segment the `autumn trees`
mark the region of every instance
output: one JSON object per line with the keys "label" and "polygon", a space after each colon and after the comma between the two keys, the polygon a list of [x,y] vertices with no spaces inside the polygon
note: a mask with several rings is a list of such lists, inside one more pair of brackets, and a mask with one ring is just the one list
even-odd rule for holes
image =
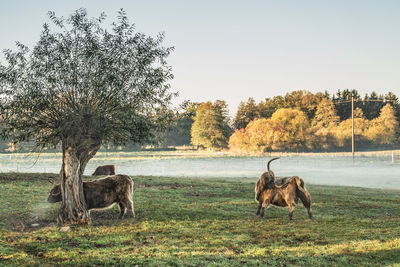
{"label": "autumn trees", "polygon": [[[384,147],[399,144],[399,128],[396,115],[399,108],[396,96],[390,92],[384,96],[378,95],[374,92],[362,99],[356,90],[344,90],[331,97],[327,92],[314,94],[306,91],[294,91],[281,96],[276,96],[257,103],[254,99],[250,98],[246,101],[240,103],[232,124],[234,131],[229,137],[228,145],[231,150],[259,152],[272,151],[312,151],[345,150],[351,145],[352,133],[351,108],[350,98],[352,94],[356,97],[354,115],[356,144],[359,148]],[[193,119],[191,144],[210,149],[220,149],[226,147],[227,131],[222,130],[228,128],[229,123],[225,103],[223,112],[216,112],[214,103],[209,102],[200,104]],[[218,116],[225,119],[216,119],[215,114],[226,114]],[[219,121],[224,123],[213,123]]]}
{"label": "autumn trees", "polygon": [[365,132],[365,135],[367,139],[376,145],[390,145],[396,142],[397,135],[399,134],[399,124],[396,118],[394,108],[390,104],[386,104],[381,110],[379,117],[374,119],[369,122],[370,126]]}
{"label": "autumn trees", "polygon": [[[235,151],[265,152],[270,151],[301,151],[308,150],[319,151],[335,149],[345,149],[350,146],[352,135],[352,125],[351,118],[340,121],[333,103],[330,99],[323,99],[317,107],[314,119],[310,122],[305,113],[298,109],[284,108],[279,109],[269,118],[258,118],[253,120],[244,128],[236,130],[229,139],[229,147]],[[386,104],[380,111],[380,115],[376,118],[372,120],[366,119],[361,109],[356,108],[354,121],[356,138],[358,146],[370,146],[381,147],[398,143],[399,125],[395,115],[395,110],[390,104]]]}
{"label": "autumn trees", "polygon": [[31,49],[17,42],[18,51],[5,50],[6,64],[0,64],[0,101],[3,135],[15,142],[27,141],[36,144],[39,149],[50,145],[55,146],[61,144],[63,153],[60,178],[63,201],[58,218],[60,223],[88,223],[90,219],[83,194],[81,177],[89,160],[93,157],[103,144],[112,143],[121,144],[130,141],[140,143],[145,141],[163,125],[163,117],[159,110],[163,110],[169,103],[173,95],[169,91],[168,81],[172,78],[171,68],[165,60],[173,49],[162,47],[163,35],[153,38],[135,31],[134,25],[130,24],[124,10],[119,12],[117,21],[108,29],[101,25],[105,18],[104,13],[98,18],[89,18],[85,9],[78,9],[66,19],[57,17],[50,11],[49,16],[52,25],[45,24],[37,44]]}
{"label": "autumn trees", "polygon": [[241,151],[250,151],[259,152],[272,151],[295,150],[302,149],[306,146],[309,128],[309,122],[305,113],[297,109],[287,108],[277,109],[270,119],[262,118],[256,119],[249,123],[245,129],[236,130],[232,135],[229,141],[229,147],[234,150]]}

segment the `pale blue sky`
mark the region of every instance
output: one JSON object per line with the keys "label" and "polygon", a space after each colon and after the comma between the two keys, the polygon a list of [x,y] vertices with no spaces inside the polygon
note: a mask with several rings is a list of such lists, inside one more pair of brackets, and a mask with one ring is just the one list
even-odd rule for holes
{"label": "pale blue sky", "polygon": [[173,90],[180,91],[180,96],[173,102],[178,103],[184,100],[203,101],[220,99],[228,102],[232,115],[235,111],[239,102],[251,97],[259,101],[269,97],[300,89],[308,90],[314,92],[327,90],[331,94],[339,89],[356,88],[362,95],[373,90],[381,94],[391,91],[400,97],[400,1],[370,1],[366,0],[326,1],[322,0],[312,1],[234,1],[230,0],[208,1],[124,1],[120,0],[108,1],[61,1],[39,0],[33,1],[1,0],[0,5],[0,49],[13,48],[15,40],[31,46],[38,40],[42,25],[47,20],[47,10],[55,11],[56,15],[66,17],[73,11],[81,7],[87,8],[90,16],[98,16],[103,10],[108,16],[107,25],[116,18],[116,13],[121,7],[126,10],[131,21],[136,24],[137,30],[153,36],[160,32],[166,32],[165,45],[175,46],[175,51],[167,61],[172,65],[175,77],[171,83]]}

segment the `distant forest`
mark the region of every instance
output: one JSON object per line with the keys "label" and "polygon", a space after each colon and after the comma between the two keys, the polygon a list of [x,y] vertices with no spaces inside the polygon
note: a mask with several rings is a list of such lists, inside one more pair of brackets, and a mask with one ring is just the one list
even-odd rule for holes
{"label": "distant forest", "polygon": [[[379,95],[374,92],[362,96],[355,90],[339,90],[331,96],[328,92],[319,92],[314,94],[308,91],[298,90],[279,96],[268,98],[258,103],[252,98],[240,103],[234,118],[230,118],[226,102],[219,100],[212,102],[199,103],[188,101],[184,101],[179,108],[160,111],[159,115],[168,118],[166,127],[162,130],[154,133],[152,141],[146,144],[128,144],[117,146],[104,144],[102,150],[116,151],[121,150],[129,151],[142,149],[144,145],[159,149],[177,146],[194,146],[198,148],[214,150],[228,149],[240,152],[297,151],[348,151],[351,146],[351,96],[354,98],[355,137],[357,149],[387,149],[398,148],[400,143],[400,133],[399,126],[400,106],[397,96],[391,92],[384,95]],[[28,143],[17,147],[7,140],[0,143],[1,152],[30,151],[32,148]]]}

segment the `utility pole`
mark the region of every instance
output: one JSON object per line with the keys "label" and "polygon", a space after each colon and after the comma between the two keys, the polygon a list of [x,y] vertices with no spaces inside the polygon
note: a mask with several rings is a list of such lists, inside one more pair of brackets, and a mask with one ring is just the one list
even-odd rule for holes
{"label": "utility pole", "polygon": [[[354,115],[354,93],[351,93],[351,100],[347,100],[343,101],[335,102],[335,104],[347,103],[351,102],[351,109],[352,127],[352,157],[354,161],[355,155],[355,142]],[[391,102],[396,103],[396,101],[395,100],[379,99],[372,99],[370,100],[358,100],[356,101],[371,102]]]}

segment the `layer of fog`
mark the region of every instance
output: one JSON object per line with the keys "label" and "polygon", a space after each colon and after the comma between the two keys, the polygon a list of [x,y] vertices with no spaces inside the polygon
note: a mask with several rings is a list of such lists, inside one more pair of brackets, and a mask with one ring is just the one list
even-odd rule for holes
{"label": "layer of fog", "polygon": [[[354,161],[349,157],[313,156],[292,156],[290,157],[283,157],[271,163],[271,168],[277,176],[289,176],[298,175],[308,183],[314,184],[337,185],[355,186],[375,188],[400,189],[400,161],[397,157],[393,163],[391,157],[386,156],[378,157],[356,157]],[[90,175],[98,165],[114,164],[118,173],[131,175],[164,176],[204,178],[239,178],[250,181],[256,181],[262,172],[266,170],[267,161],[272,157],[228,157],[206,158],[163,158],[133,159],[115,158],[109,159],[104,157],[91,159],[84,174]],[[41,158],[35,163],[36,158],[28,157],[16,157],[12,155],[0,155],[0,172],[40,172],[59,173],[61,165],[61,159],[49,158]]]}

